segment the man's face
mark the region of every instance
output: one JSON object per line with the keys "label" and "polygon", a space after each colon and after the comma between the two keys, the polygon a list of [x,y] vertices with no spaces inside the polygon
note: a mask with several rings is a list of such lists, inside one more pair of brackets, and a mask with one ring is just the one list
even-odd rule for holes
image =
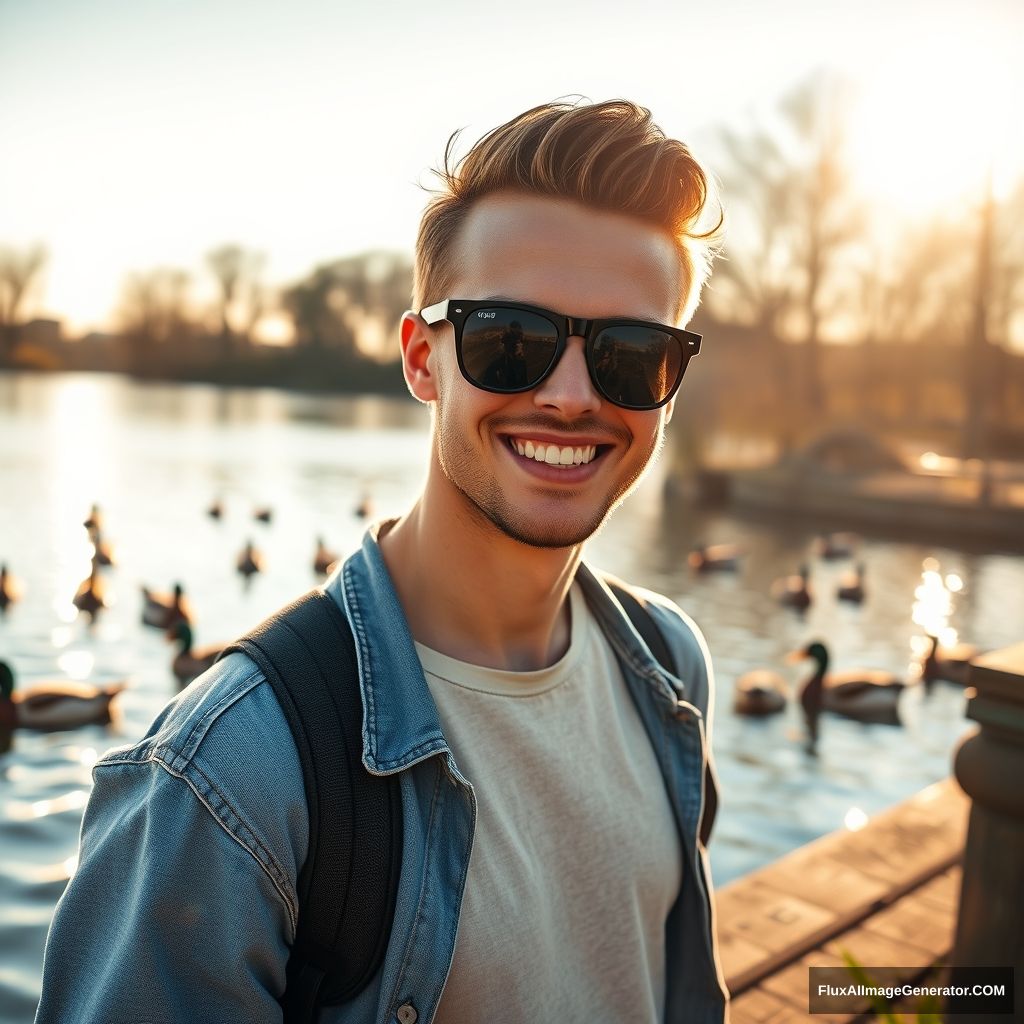
{"label": "man's face", "polygon": [[[429,361],[436,383],[433,454],[446,486],[454,487],[472,513],[514,539],[533,546],[559,548],[580,544],[598,529],[615,506],[631,491],[659,448],[672,405],[650,412],[623,410],[599,396],[589,378],[582,337],[569,337],[566,351],[550,376],[530,392],[500,396],[478,389],[463,378],[457,365],[453,327],[445,322],[435,328]],[[502,193],[479,200],[469,215],[458,240],[458,272],[449,298],[478,299],[502,298],[541,306],[561,314],[590,318],[628,316],[672,325],[679,300],[680,264],[671,237],[656,228],[618,214],[594,211],[567,200]],[[519,453],[530,442],[535,452],[541,445],[595,450],[592,461],[564,468]]]}

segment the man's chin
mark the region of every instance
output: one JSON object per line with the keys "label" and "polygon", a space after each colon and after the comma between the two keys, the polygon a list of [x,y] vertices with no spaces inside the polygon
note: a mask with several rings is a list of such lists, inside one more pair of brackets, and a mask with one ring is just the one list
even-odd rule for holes
{"label": "man's chin", "polygon": [[556,519],[538,519],[537,515],[505,509],[481,509],[483,513],[493,526],[514,541],[533,548],[550,549],[567,549],[581,545],[597,533],[607,518],[608,509],[588,519],[569,519],[563,516]]}

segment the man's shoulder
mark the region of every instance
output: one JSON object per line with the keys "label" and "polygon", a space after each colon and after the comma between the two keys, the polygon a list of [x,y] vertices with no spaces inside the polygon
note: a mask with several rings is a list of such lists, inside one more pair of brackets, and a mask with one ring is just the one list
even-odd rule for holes
{"label": "man's shoulder", "polygon": [[245,654],[231,653],[202,675],[166,705],[141,740],[108,751],[96,764],[97,781],[103,776],[131,779],[152,799],[175,800],[174,792],[180,792],[172,777],[189,788],[226,830],[280,872],[279,864],[299,864],[306,840],[307,812],[301,764],[289,725],[273,691],[259,668]]}
{"label": "man's shoulder", "polygon": [[144,736],[133,743],[112,749],[105,754],[102,761],[143,761],[157,759],[179,767],[191,760],[210,737],[215,736],[220,744],[244,743],[247,731],[259,720],[278,717],[287,731],[287,724],[260,669],[245,654],[233,653],[218,662],[167,703],[154,720]]}

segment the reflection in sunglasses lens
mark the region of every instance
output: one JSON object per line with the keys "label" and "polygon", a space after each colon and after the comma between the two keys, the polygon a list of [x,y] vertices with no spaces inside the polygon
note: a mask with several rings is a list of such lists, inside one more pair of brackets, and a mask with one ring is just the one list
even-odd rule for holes
{"label": "reflection in sunglasses lens", "polygon": [[594,372],[596,380],[607,398],[618,404],[629,407],[650,407],[664,400],[679,380],[682,364],[681,346],[676,338],[662,331],[638,325],[616,325],[601,331],[594,340]]}
{"label": "reflection in sunglasses lens", "polygon": [[501,391],[526,389],[536,384],[549,368],[557,347],[557,328],[545,318],[527,311],[493,307],[472,311],[463,326],[461,351],[464,368],[471,379],[481,386]]}

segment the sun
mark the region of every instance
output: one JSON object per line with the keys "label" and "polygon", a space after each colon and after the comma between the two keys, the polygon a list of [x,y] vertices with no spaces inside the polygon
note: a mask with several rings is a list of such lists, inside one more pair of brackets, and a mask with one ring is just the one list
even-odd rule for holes
{"label": "sun", "polygon": [[856,187],[870,200],[890,205],[911,216],[952,211],[966,203],[978,206],[991,173],[994,191],[1004,194],[1024,170],[1024,153],[1016,131],[1012,103],[1022,88],[1021,76],[995,53],[979,54],[951,45],[938,46],[933,42],[915,53],[903,53],[898,61],[873,68],[863,82],[848,123],[847,142],[849,163]]}

